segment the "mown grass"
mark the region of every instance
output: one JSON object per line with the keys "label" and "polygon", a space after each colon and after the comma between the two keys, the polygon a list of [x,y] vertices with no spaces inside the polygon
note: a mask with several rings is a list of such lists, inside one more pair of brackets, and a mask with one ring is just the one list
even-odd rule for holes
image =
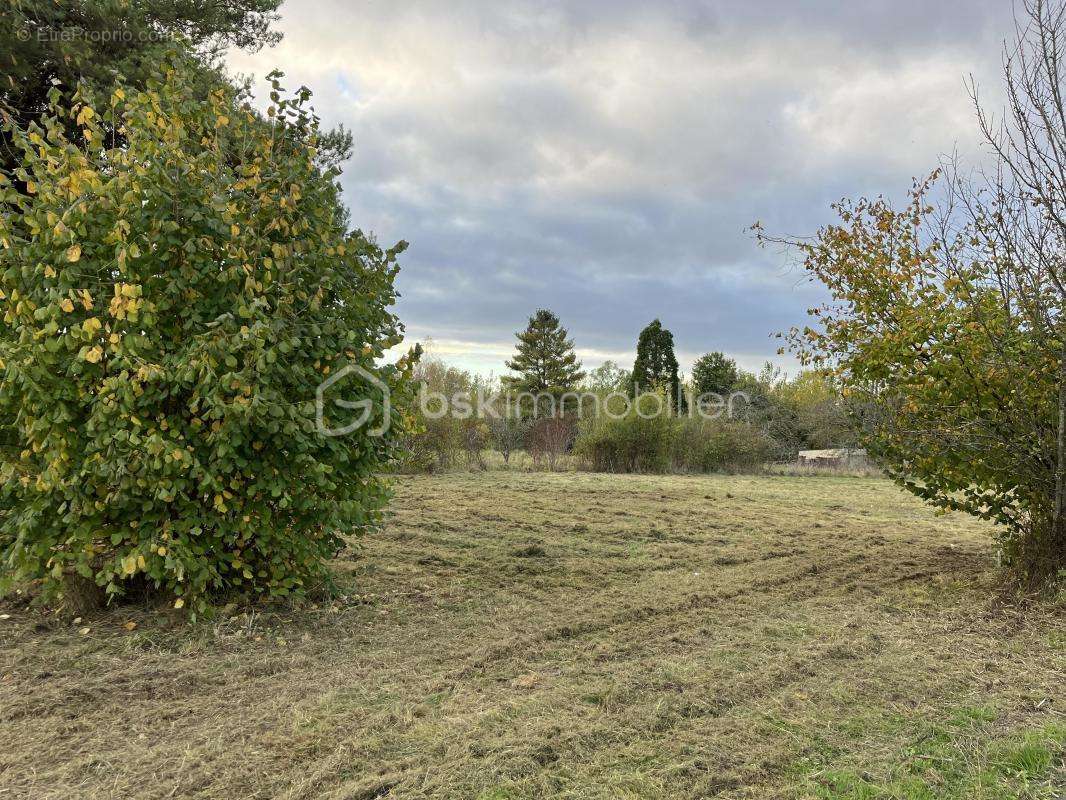
{"label": "mown grass", "polygon": [[989,532],[965,516],[937,517],[884,480],[845,477],[645,476],[514,472],[401,478],[390,524],[337,560],[341,598],[298,609],[232,615],[192,629],[129,605],[74,624],[9,603],[0,637],[0,797],[573,798],[1034,798],[1057,798],[1065,791],[1066,653],[1062,607],[998,600]]}
{"label": "mown grass", "polygon": [[794,765],[804,794],[826,800],[948,800],[1030,798],[1059,799],[1064,789],[1063,757],[1066,752],[1066,725],[1054,721],[1025,730],[1006,733],[997,730],[998,713],[988,708],[961,708],[945,720],[933,722],[896,716],[873,728],[888,740],[903,733],[904,744],[892,756],[866,768],[833,764],[840,759],[807,759]]}

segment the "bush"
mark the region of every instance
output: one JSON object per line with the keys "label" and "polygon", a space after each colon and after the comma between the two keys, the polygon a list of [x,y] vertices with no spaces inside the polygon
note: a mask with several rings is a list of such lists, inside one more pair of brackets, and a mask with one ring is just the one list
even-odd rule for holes
{"label": "bush", "polygon": [[528,430],[528,448],[535,464],[539,464],[542,458],[546,460],[549,470],[555,470],[560,457],[572,448],[576,435],[576,425],[573,419],[566,417],[546,417],[531,421]]}
{"label": "bush", "polygon": [[492,443],[501,454],[505,464],[509,464],[511,453],[522,448],[529,433],[530,421],[510,414],[501,413],[500,417],[488,419],[488,425]]}
{"label": "bush", "polygon": [[632,409],[623,417],[603,417],[586,421],[574,445],[574,451],[593,470],[605,472],[667,472],[671,465],[671,450],[677,420],[666,415],[643,418]]}
{"label": "bush", "polygon": [[467,372],[448,365],[437,357],[425,356],[413,367],[413,382],[422,394],[414,396],[405,411],[409,421],[401,452],[400,470],[406,472],[430,472],[447,469],[456,465],[461,454],[469,451],[468,420],[450,413],[442,413],[453,407],[452,398],[458,395],[464,397],[469,395],[475,387],[475,379]]}
{"label": "bush", "polygon": [[[274,103],[264,120],[222,85],[206,95],[190,87],[182,57],[173,54],[142,91],[121,88],[98,102],[83,88],[65,102],[53,91],[51,117],[23,131],[5,116],[4,131],[21,151],[21,168],[0,180],[0,366],[0,414],[14,417],[19,450],[0,464],[0,549],[4,586],[38,579],[47,599],[55,599],[78,576],[116,596],[135,583],[172,592],[175,607],[205,612],[215,591],[256,598],[299,595],[325,576],[325,562],[342,546],[342,536],[376,523],[388,494],[377,473],[391,451],[392,432],[375,439],[360,429],[345,437],[323,437],[316,431],[315,386],[347,362],[373,369],[374,359],[398,341],[398,322],[390,312],[398,248],[384,251],[361,233],[346,233],[333,169],[320,163],[318,121],[307,108],[308,92]],[[63,135],[64,115],[82,130],[82,150]],[[384,369],[380,377],[399,390],[404,378],[398,369]],[[102,130],[121,128],[126,144],[113,148]],[[374,403],[374,424],[383,423],[384,404]]]}
{"label": "bush", "polygon": [[671,461],[674,468],[681,471],[701,472],[750,470],[759,467],[771,458],[774,450],[774,441],[757,428],[744,422],[724,420],[706,420],[698,418],[677,420],[677,429],[672,441]]}
{"label": "bush", "polygon": [[487,425],[475,418],[463,420],[461,431],[462,441],[468,467],[473,469],[484,470],[488,468],[484,456],[484,452],[489,442],[489,433]]}
{"label": "bush", "polygon": [[606,416],[584,422],[573,450],[592,469],[596,471],[662,473],[670,471],[706,472],[727,470],[748,470],[760,467],[772,456],[774,442],[758,428],[742,421],[704,419],[696,417],[675,417],[665,414],[652,417],[641,417],[633,407],[624,417]]}

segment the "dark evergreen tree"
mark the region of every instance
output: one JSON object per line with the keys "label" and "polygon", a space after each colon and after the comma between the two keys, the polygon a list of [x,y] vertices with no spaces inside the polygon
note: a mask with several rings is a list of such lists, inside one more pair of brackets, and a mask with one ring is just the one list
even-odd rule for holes
{"label": "dark evergreen tree", "polygon": [[732,392],[738,378],[737,364],[734,360],[726,357],[723,353],[717,351],[704,354],[693,365],[692,380],[694,395],[699,395],[712,393],[724,396]]}
{"label": "dark evergreen tree", "polygon": [[674,350],[673,337],[670,331],[662,327],[661,323],[657,318],[642,330],[638,339],[637,356],[634,364],[631,381],[632,392],[635,396],[640,393],[659,389],[668,393],[672,408],[678,413],[683,412],[686,406],[679,375],[679,367]]}
{"label": "dark evergreen tree", "polygon": [[567,392],[574,391],[585,375],[574,351],[574,343],[556,315],[549,310],[541,309],[529,318],[527,329],[516,334],[518,340],[516,356],[505,363],[507,367],[518,375],[506,379],[507,388],[515,392],[527,392],[535,395],[548,394],[558,397]]}
{"label": "dark evergreen tree", "polygon": [[[122,75],[126,85],[139,88],[160,65],[162,53],[180,43],[199,61],[204,95],[224,76],[218,67],[223,50],[233,46],[251,50],[276,43],[282,36],[270,30],[282,0],[229,0],[220,3],[196,0],[7,0],[0,10],[0,60],[5,78],[0,86],[0,104],[25,130],[48,110],[48,93],[55,88],[68,95],[82,81],[109,95],[117,75]],[[0,135],[0,166],[8,170],[15,168],[15,149],[6,134]],[[79,127],[69,122],[66,131],[72,142],[80,144]]]}

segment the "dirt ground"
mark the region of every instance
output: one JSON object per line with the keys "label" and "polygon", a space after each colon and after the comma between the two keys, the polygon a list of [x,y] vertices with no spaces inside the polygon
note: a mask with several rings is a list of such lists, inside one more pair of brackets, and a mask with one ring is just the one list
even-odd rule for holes
{"label": "dirt ground", "polygon": [[73,623],[8,601],[0,612],[0,798],[604,798],[1060,798],[1066,796],[1066,618],[1062,604],[997,600],[994,552],[987,528],[963,516],[938,517],[883,479],[864,478],[619,476],[495,471],[400,479],[388,528],[359,542],[336,562],[340,598],[301,608],[231,613],[214,622],[188,627],[171,615],[128,604]]}

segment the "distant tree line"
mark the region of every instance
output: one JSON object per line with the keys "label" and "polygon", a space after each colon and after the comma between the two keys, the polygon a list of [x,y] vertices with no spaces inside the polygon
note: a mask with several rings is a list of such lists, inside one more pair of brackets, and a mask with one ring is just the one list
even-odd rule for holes
{"label": "distant tree line", "polygon": [[[554,312],[540,308],[529,318],[525,329],[516,333],[516,352],[505,364],[512,374],[495,379],[474,375],[429,355],[416,368],[416,378],[435,399],[428,408],[413,408],[406,469],[431,470],[457,466],[484,467],[483,449],[494,448],[508,464],[514,452],[527,451],[537,463],[554,464],[563,453],[573,453],[594,468],[621,471],[748,469],[770,461],[792,460],[800,449],[854,446],[858,440],[858,418],[827,372],[809,369],[789,379],[768,362],[758,373],[746,372],[721,351],[708,352],[695,361],[690,379],[681,375],[671,332],[656,318],[640,332],[634,366],[629,370],[609,360],[592,370],[584,370],[568,331]],[[441,414],[435,404],[458,395],[493,396],[496,415]],[[631,401],[642,413],[624,414]],[[659,401],[638,403],[641,398]]]}

